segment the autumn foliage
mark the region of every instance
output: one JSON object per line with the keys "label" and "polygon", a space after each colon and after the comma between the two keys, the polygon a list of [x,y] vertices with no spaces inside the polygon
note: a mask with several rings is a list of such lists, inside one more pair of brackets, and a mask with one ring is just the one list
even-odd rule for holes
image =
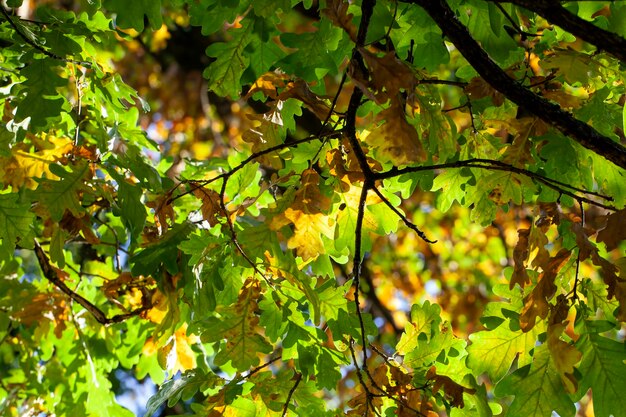
{"label": "autumn foliage", "polygon": [[[626,320],[626,5],[621,2],[577,2],[502,0],[254,0],[48,1],[6,0],[0,23],[0,282],[0,414],[8,416],[130,416],[134,415],[261,416],[426,416],[479,417],[621,416],[626,408],[626,349],[623,331]],[[142,385],[156,390],[133,403],[124,400]]]}

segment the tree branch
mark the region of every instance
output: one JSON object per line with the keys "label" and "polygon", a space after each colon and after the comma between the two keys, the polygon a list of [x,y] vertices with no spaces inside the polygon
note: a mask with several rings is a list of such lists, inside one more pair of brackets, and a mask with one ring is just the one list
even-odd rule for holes
{"label": "tree branch", "polygon": [[601,28],[588,21],[583,19],[576,15],[571,13],[557,2],[546,0],[488,0],[494,3],[510,3],[520,6],[545,18],[550,22],[559,26],[574,35],[595,46],[600,50],[605,51],[620,60],[626,63],[626,39],[614,33]]}
{"label": "tree branch", "polygon": [[70,58],[66,58],[58,55],[43,48],[43,47],[32,40],[27,36],[23,32],[19,27],[14,21],[9,14],[1,4],[0,9],[5,18],[18,35],[28,44],[48,57],[68,63],[71,63],[88,68],[92,67],[92,63],[85,61],[75,60]]}
{"label": "tree branch", "polygon": [[503,94],[511,101],[527,110],[574,140],[584,147],[612,162],[622,168],[626,169],[626,148],[603,135],[587,124],[577,119],[557,105],[535,94],[508,76],[488,55],[471,35],[467,28],[458,20],[454,12],[444,0],[400,0],[421,6],[431,17],[446,36],[479,74],[495,89]]}
{"label": "tree branch", "polygon": [[52,266],[46,254],[38,242],[35,239],[34,246],[35,253],[45,278],[52,283],[59,289],[84,308],[91,313],[98,322],[104,325],[121,322],[127,319],[138,315],[152,308],[151,301],[146,297],[143,298],[143,306],[126,314],[119,314],[109,318],[99,308],[89,301],[69,288],[58,275],[56,270]]}
{"label": "tree branch", "polygon": [[402,213],[383,195],[378,188],[374,186],[372,189],[378,196],[383,202],[385,204],[402,220],[407,227],[416,232],[419,237],[423,240],[428,243],[434,243],[438,242],[428,239],[423,231],[422,231],[413,223]]}
{"label": "tree branch", "polygon": [[430,171],[438,169],[455,168],[463,168],[463,167],[510,172],[526,176],[562,194],[591,205],[613,211],[617,210],[614,206],[607,204],[601,203],[579,195],[575,192],[594,196],[607,201],[613,201],[613,198],[595,192],[585,191],[526,169],[516,167],[500,161],[485,159],[471,159],[453,162],[424,166],[416,166],[399,169],[392,169],[388,171],[373,173],[374,179],[379,180],[393,178],[403,174],[414,172]]}

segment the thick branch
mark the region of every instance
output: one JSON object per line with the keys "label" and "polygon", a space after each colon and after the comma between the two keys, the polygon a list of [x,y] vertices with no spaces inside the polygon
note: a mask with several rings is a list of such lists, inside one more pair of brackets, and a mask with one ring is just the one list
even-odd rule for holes
{"label": "thick branch", "polygon": [[602,50],[607,52],[622,61],[626,63],[626,39],[612,32],[605,30],[578,16],[573,14],[556,2],[543,0],[489,0],[496,3],[511,3],[524,8],[538,14],[546,19],[550,22],[559,26],[567,31]]}
{"label": "thick branch", "polygon": [[622,168],[626,169],[626,148],[604,136],[587,124],[575,118],[569,113],[563,110],[557,105],[535,94],[512,79],[494,62],[471,35],[467,28],[458,20],[454,12],[444,0],[403,0],[420,6],[430,15],[446,36],[479,74],[495,89],[505,95],[508,99],[527,110],[585,147]]}

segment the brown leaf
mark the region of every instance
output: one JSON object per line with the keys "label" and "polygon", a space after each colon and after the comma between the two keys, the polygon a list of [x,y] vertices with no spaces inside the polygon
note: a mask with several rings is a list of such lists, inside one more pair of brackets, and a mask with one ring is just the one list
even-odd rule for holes
{"label": "brown leaf", "polygon": [[326,8],[322,9],[322,14],[329,18],[334,25],[343,29],[346,31],[352,41],[356,43],[357,27],[352,23],[353,15],[348,13],[349,3],[342,0],[328,0]]}
{"label": "brown leaf", "polygon": [[[247,118],[253,121],[255,126],[244,132],[242,136],[244,141],[250,143],[252,146],[251,152],[256,153],[281,144],[283,141],[279,130],[283,123],[282,117],[280,111],[282,106],[282,102],[276,102],[272,110],[264,114],[260,115],[255,114],[251,115],[247,115]],[[277,152],[271,152],[271,153],[263,155],[256,160],[267,166],[277,169],[282,168],[282,162]]]}
{"label": "brown leaf", "polygon": [[553,91],[555,90],[546,90],[542,92],[542,96],[548,99],[556,102],[563,108],[578,109],[581,105],[581,98],[571,95],[561,90]]}
{"label": "brown leaf", "polygon": [[498,107],[502,105],[504,102],[505,97],[482,78],[480,77],[474,77],[469,83],[464,89],[464,90],[471,98],[473,100],[479,99],[485,97],[490,97],[493,104]]}
{"label": "brown leaf", "polygon": [[525,302],[520,319],[520,327],[524,332],[528,332],[535,326],[536,318],[546,319],[550,310],[550,305],[548,301],[555,295],[557,288],[554,282],[558,273],[561,268],[569,258],[572,253],[568,250],[563,248],[545,264],[540,266],[544,269],[539,278],[539,282],[529,295],[525,298]]}
{"label": "brown leaf", "polygon": [[172,205],[171,204],[171,195],[168,191],[166,194],[157,196],[155,200],[147,202],[146,205],[147,206],[154,209],[154,219],[155,223],[159,230],[160,234],[164,234],[169,229],[168,219],[174,223],[176,219],[175,213]]}
{"label": "brown leaf", "polygon": [[398,100],[392,100],[391,106],[379,113],[377,120],[383,123],[368,135],[366,141],[375,151],[381,162],[393,162],[395,166],[408,165],[425,159],[425,153],[418,134],[414,126],[408,123],[405,116],[404,110]]}
{"label": "brown leaf", "polygon": [[313,169],[308,169],[303,172],[301,178],[301,186],[295,194],[294,202],[291,208],[299,209],[308,214],[324,213],[330,209],[331,201],[329,197],[320,193],[321,178],[317,172]]}
{"label": "brown leaf", "polygon": [[[37,294],[20,310],[13,314],[15,318],[27,326],[44,322],[52,322],[54,327],[54,333],[56,337],[60,339],[68,321],[70,312],[66,296],[57,291],[44,294]],[[57,270],[60,276],[68,276],[61,271]]]}
{"label": "brown leaf", "polygon": [[194,189],[193,194],[202,201],[201,210],[203,218],[212,226],[218,225],[218,215],[224,215],[220,202],[220,197],[218,193],[213,190],[199,186],[197,183],[193,182],[189,185]]}
{"label": "brown leaf", "polygon": [[626,239],[626,209],[622,209],[607,216],[607,224],[605,228],[598,233],[597,240],[599,242],[604,242],[608,251],[610,251],[618,247],[620,243]]}
{"label": "brown leaf", "polygon": [[534,129],[536,124],[540,119],[532,117],[522,117],[524,118],[512,120],[511,126],[515,132],[516,132],[512,143],[505,151],[502,156],[503,161],[514,166],[522,167],[529,163],[533,163],[534,159],[531,154],[531,143],[529,138]]}
{"label": "brown leaf", "polygon": [[413,71],[408,65],[397,58],[394,51],[387,52],[384,56],[380,57],[363,48],[358,48],[369,70],[373,89],[381,92],[386,91],[387,97],[392,99],[402,90],[412,92],[418,82]]}
{"label": "brown leaf", "polygon": [[329,106],[317,95],[311,91],[307,83],[301,79],[297,79],[287,84],[285,89],[277,98],[284,101],[291,97],[304,103],[306,107],[314,113],[318,119],[323,121],[329,116],[330,110]]}
{"label": "brown leaf", "polygon": [[561,340],[560,336],[566,328],[568,323],[567,318],[569,310],[569,304],[565,295],[558,295],[556,306],[553,307],[547,330],[547,344],[554,363],[561,377],[562,382],[569,393],[574,393],[577,389],[577,381],[574,375],[574,366],[582,359],[582,354],[571,344]]}
{"label": "brown leaf", "polygon": [[531,281],[526,270],[525,263],[528,258],[529,252],[529,241],[528,237],[530,233],[530,229],[518,229],[518,241],[513,251],[514,267],[514,271],[511,278],[510,285],[510,289],[514,288],[515,284],[519,284],[521,288],[524,288],[527,283],[528,285]]}
{"label": "brown leaf", "polygon": [[593,264],[600,268],[600,273],[604,282],[607,286],[607,297],[610,301],[614,296],[618,300],[620,305],[617,315],[617,319],[626,323],[626,281],[622,277],[618,276],[619,269],[612,263],[606,259],[600,256],[598,248],[588,238],[583,228],[580,218],[572,222],[571,230],[575,233],[577,245],[579,249],[579,255],[581,260],[591,258]]}
{"label": "brown leaf", "polygon": [[451,405],[455,407],[463,408],[464,406],[463,393],[467,393],[471,395],[475,393],[475,389],[465,387],[453,381],[450,377],[436,374],[436,367],[432,366],[428,371],[425,379],[433,381],[432,391],[435,395],[442,387],[446,397],[451,398]]}

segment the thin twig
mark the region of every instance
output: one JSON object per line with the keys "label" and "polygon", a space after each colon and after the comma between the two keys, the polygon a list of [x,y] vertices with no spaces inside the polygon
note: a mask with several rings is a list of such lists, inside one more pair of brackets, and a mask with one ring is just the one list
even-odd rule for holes
{"label": "thin twig", "polygon": [[[446,163],[423,166],[416,166],[399,169],[393,168],[387,171],[373,173],[374,180],[379,180],[393,178],[408,173],[427,171],[450,168],[463,168],[463,167],[510,172],[526,176],[555,190],[576,200],[580,200],[585,203],[616,212],[617,209],[612,205],[601,203],[575,194],[577,192],[597,197],[607,201],[613,201],[612,197],[603,195],[596,192],[588,191],[577,188],[526,169],[516,167],[500,161],[484,159],[470,159]],[[570,191],[564,188],[568,188],[574,191]]]}
{"label": "thin twig", "polygon": [[254,368],[247,373],[248,374],[242,375],[235,380],[239,381],[242,381],[249,378],[253,375],[260,371],[269,366],[273,363],[281,359],[281,355],[276,356],[270,359],[266,362]]}
{"label": "thin twig", "polygon": [[265,275],[252,260],[243,249],[239,243],[235,229],[229,213],[225,205],[225,191],[228,180],[230,176],[224,178],[220,192],[220,207],[225,218],[231,235],[231,240],[234,245],[246,261],[253,269],[257,274],[262,277],[271,288],[275,288],[274,284]]}
{"label": "thin twig", "polygon": [[[573,303],[578,299],[577,289],[579,281],[579,274],[581,259],[581,251],[579,247],[577,253],[576,266],[575,277],[572,298]],[[582,201],[578,200],[579,205],[581,213],[581,230],[584,230],[585,224],[585,212]]]}
{"label": "thin twig", "polygon": [[282,417],[287,417],[288,407],[292,397],[296,390],[302,378],[302,374],[298,372],[297,374],[296,372],[296,380],[289,392],[283,408]]}
{"label": "thin twig", "polygon": [[45,49],[40,45],[35,42],[26,36],[19,27],[13,20],[13,19],[5,9],[4,7],[0,5],[0,9],[2,13],[6,19],[20,37],[28,44],[48,57],[68,63],[72,63],[78,65],[88,68],[92,67],[91,63],[86,61],[74,60],[74,59],[62,57],[56,54]]}
{"label": "thin twig", "polygon": [[380,191],[376,186],[373,186],[372,189],[385,204],[402,220],[407,227],[416,232],[419,237],[426,242],[432,244],[437,242],[436,240],[432,240],[428,239],[423,231],[422,231],[413,223],[402,213],[395,207],[389,201]]}
{"label": "thin twig", "polygon": [[[280,144],[257,152],[251,155],[229,171],[225,172],[207,180],[199,181],[194,181],[196,185],[170,199],[168,203],[170,204],[174,201],[184,196],[192,193],[196,190],[202,187],[210,184],[216,181],[230,177],[243,168],[252,161],[262,156],[275,151],[299,145],[300,144],[310,142],[314,140],[318,140],[321,136],[309,136],[309,137],[287,143]],[[338,137],[342,135],[341,131],[337,132],[332,132],[326,135],[322,137]],[[175,186],[176,189],[181,184],[189,181],[185,180]]]}

